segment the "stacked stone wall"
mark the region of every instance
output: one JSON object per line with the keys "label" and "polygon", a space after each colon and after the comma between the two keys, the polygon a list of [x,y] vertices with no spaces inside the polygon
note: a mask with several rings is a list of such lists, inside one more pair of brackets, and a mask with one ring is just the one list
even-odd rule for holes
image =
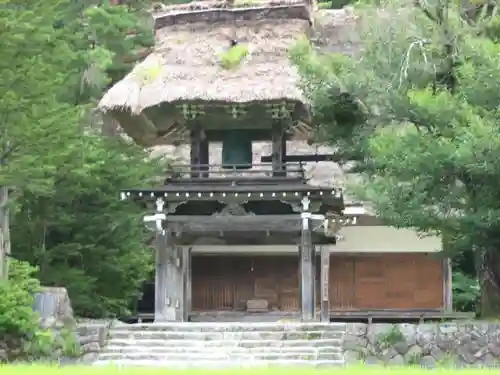
{"label": "stacked stone wall", "polygon": [[348,324],[343,344],[347,363],[363,362],[367,364],[396,365],[419,365],[432,368],[450,366],[480,366],[495,367],[500,366],[500,323],[473,321],[471,322],[406,324],[368,324],[356,323]]}

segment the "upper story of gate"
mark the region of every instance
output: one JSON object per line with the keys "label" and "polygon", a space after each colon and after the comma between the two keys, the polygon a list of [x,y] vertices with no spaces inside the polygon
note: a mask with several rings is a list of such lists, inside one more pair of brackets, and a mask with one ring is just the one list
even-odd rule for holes
{"label": "upper story of gate", "polygon": [[[287,141],[308,139],[313,131],[310,119],[309,106],[300,89],[298,72],[289,59],[290,48],[301,38],[310,36],[313,29],[315,4],[310,0],[254,0],[242,1],[234,0],[217,2],[205,1],[161,7],[154,14],[156,37],[156,49],[132,70],[124,79],[113,86],[100,101],[99,108],[113,117],[131,138],[143,146],[174,145],[186,145],[190,147],[189,160],[173,166],[167,177],[168,184],[201,184],[244,185],[307,184],[303,162],[328,160],[329,155],[308,155],[292,158],[287,155]],[[252,146],[260,142],[269,142],[271,146],[269,154],[260,156],[256,161]],[[221,144],[220,160],[214,160],[209,151],[212,144]]]}

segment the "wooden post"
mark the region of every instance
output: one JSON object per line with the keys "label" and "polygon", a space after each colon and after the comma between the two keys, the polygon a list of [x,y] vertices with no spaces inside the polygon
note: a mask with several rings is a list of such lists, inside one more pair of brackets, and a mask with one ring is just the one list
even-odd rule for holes
{"label": "wooden post", "polygon": [[282,122],[274,122],[272,128],[272,148],[271,155],[272,163],[273,177],[281,177],[286,176],[286,167],[284,162],[284,158],[286,154],[286,139],[284,130]]}
{"label": "wooden post", "polygon": [[179,246],[171,246],[168,253],[166,290],[167,304],[166,313],[168,321],[173,321],[180,322],[184,320],[185,300],[185,293],[184,288],[185,284],[184,267],[183,248]]}
{"label": "wooden post", "polygon": [[184,290],[183,318],[183,321],[189,321],[189,316],[191,312],[192,306],[192,298],[191,275],[191,261],[192,247],[183,247],[183,262]]}
{"label": "wooden post", "polygon": [[198,177],[208,177],[209,151],[209,142],[201,128],[200,124],[197,123],[190,133],[190,139],[191,143],[190,148],[190,161],[192,170],[191,173],[191,177],[195,178]]}
{"label": "wooden post", "polygon": [[200,163],[201,165],[200,170],[204,172],[200,173],[200,177],[207,178],[209,177],[209,166],[208,166],[210,162],[209,159],[209,142],[205,135],[204,137],[202,133],[200,138],[199,151]]}
{"label": "wooden post", "polygon": [[450,258],[445,258],[442,263],[443,267],[443,306],[445,311],[453,312],[453,302],[452,297],[453,293],[452,286],[452,267]]}
{"label": "wooden post", "polygon": [[155,284],[155,311],[154,318],[155,322],[167,321],[167,294],[166,296],[167,288],[167,273],[168,269],[167,265],[168,261],[168,248],[169,234],[167,233],[159,232],[156,237],[156,252],[155,257],[156,261]]}
{"label": "wooden post", "polygon": [[330,261],[330,254],[328,246],[322,246],[321,251],[321,270],[320,274],[321,280],[321,322],[330,322],[329,309],[330,306],[329,301],[329,283]]}
{"label": "wooden post", "polygon": [[160,232],[157,237],[156,262],[155,293],[155,322],[176,321],[184,321],[186,307],[185,300],[185,281],[183,251],[182,247],[172,246],[170,233],[166,233]]}
{"label": "wooden post", "polygon": [[301,215],[302,219],[301,241],[300,252],[300,268],[301,318],[304,321],[312,321],[315,316],[314,286],[315,282],[315,276],[313,260],[314,255],[314,249],[312,241],[312,235],[311,220],[309,210],[309,198],[305,196],[302,200],[303,211]]}

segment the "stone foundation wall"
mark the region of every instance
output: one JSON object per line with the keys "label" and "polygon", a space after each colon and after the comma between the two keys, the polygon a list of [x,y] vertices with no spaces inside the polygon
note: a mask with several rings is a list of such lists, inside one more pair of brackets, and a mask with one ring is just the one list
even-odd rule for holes
{"label": "stone foundation wall", "polygon": [[500,323],[478,322],[458,322],[452,323],[396,324],[369,324],[355,323],[347,324],[346,334],[343,346],[345,351],[345,358],[348,363],[361,362],[368,364],[395,365],[419,365],[430,368],[446,366],[482,366],[495,367],[500,366]]}
{"label": "stone foundation wall", "polygon": [[101,322],[97,323],[79,323],[77,327],[76,332],[80,348],[80,362],[90,363],[96,360],[99,354],[99,353],[106,344],[111,323],[112,322]]}

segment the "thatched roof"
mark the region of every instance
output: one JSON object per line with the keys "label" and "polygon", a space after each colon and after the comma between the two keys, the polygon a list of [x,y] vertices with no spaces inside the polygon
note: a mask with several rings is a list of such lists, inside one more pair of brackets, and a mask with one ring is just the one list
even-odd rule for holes
{"label": "thatched roof", "polygon": [[[169,11],[155,16],[155,23],[157,30],[157,43],[155,51],[142,62],[126,77],[109,90],[100,103],[101,108],[107,110],[119,108],[128,109],[135,113],[139,113],[144,109],[165,102],[187,101],[194,100],[232,102],[238,103],[265,100],[302,100],[302,96],[296,85],[296,72],[288,62],[287,49],[298,37],[306,32],[309,26],[309,11],[306,3],[298,2],[286,5],[271,3],[249,7],[229,8],[214,8],[201,3],[202,9],[198,9],[192,4],[170,7]],[[229,48],[229,38],[248,45],[250,55],[238,69],[230,70],[222,68],[219,63],[219,55]]]}
{"label": "thatched roof", "polygon": [[[295,116],[302,118],[309,109],[298,86],[298,73],[287,57],[289,49],[299,37],[310,34],[313,21],[311,4],[305,0],[257,1],[253,0],[246,4],[236,4],[231,8],[224,2],[201,2],[165,7],[155,15],[156,43],[155,51],[139,64],[124,79],[113,86],[104,96],[98,105],[100,109],[111,114],[136,141],[145,145],[164,143],[153,139],[152,134],[186,122],[185,103],[197,105],[209,103],[219,108],[228,104],[246,104],[267,102],[288,106]],[[221,54],[228,50],[231,38],[248,47],[249,54],[236,69],[224,69],[220,63]],[[343,43],[338,34],[333,37],[342,50]]]}

